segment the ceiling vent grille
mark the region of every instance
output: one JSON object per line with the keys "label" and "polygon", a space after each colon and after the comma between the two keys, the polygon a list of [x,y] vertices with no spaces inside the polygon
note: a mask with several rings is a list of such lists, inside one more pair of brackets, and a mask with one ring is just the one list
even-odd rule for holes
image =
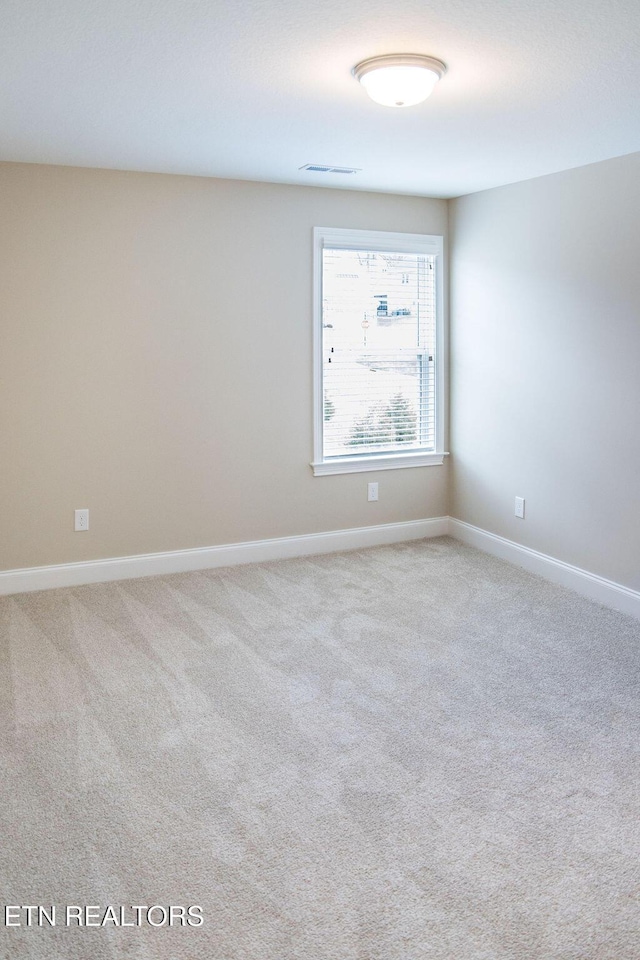
{"label": "ceiling vent grille", "polygon": [[316,164],[308,163],[298,169],[302,170],[317,173],[351,174],[354,174],[360,172],[360,168],[343,167],[330,165]]}

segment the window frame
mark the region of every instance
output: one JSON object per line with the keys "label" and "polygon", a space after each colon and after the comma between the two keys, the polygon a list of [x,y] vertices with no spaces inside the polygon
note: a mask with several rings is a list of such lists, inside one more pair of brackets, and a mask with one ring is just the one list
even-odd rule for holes
{"label": "window frame", "polygon": [[[403,468],[440,465],[444,462],[445,405],[446,399],[446,335],[444,311],[444,236],[335,228],[313,227],[313,283],[314,453],[311,465],[315,476],[320,476]],[[435,438],[433,450],[391,453],[364,454],[323,458],[324,409],[322,312],[323,300],[322,280],[323,262],[322,252],[325,246],[354,250],[366,250],[396,253],[424,254],[435,257],[436,342],[434,366]]]}

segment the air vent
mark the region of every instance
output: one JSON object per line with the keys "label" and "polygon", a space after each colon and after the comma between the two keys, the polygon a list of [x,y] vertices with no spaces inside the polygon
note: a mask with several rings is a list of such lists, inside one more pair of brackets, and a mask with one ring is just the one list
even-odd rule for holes
{"label": "air vent", "polygon": [[354,174],[361,171],[359,168],[340,167],[331,165],[313,164],[309,163],[299,168],[301,170],[318,173],[350,174]]}

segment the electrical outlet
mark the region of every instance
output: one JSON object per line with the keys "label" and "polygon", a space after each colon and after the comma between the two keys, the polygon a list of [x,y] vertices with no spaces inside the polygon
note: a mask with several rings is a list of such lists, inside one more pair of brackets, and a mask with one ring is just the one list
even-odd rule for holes
{"label": "electrical outlet", "polygon": [[368,501],[373,502],[378,501],[378,485],[377,481],[372,483],[368,483]]}
{"label": "electrical outlet", "polygon": [[524,519],[525,513],[525,499],[520,497],[515,497],[515,515],[517,518]]}
{"label": "electrical outlet", "polygon": [[77,509],[74,515],[75,519],[74,532],[81,532],[89,530],[89,509]]}

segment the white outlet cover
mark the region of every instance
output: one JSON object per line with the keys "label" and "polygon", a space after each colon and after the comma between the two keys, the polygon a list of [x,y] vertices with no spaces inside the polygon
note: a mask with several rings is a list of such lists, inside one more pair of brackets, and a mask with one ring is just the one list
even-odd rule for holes
{"label": "white outlet cover", "polygon": [[75,532],[83,532],[89,530],[89,509],[87,508],[75,510],[74,515],[74,528]]}

